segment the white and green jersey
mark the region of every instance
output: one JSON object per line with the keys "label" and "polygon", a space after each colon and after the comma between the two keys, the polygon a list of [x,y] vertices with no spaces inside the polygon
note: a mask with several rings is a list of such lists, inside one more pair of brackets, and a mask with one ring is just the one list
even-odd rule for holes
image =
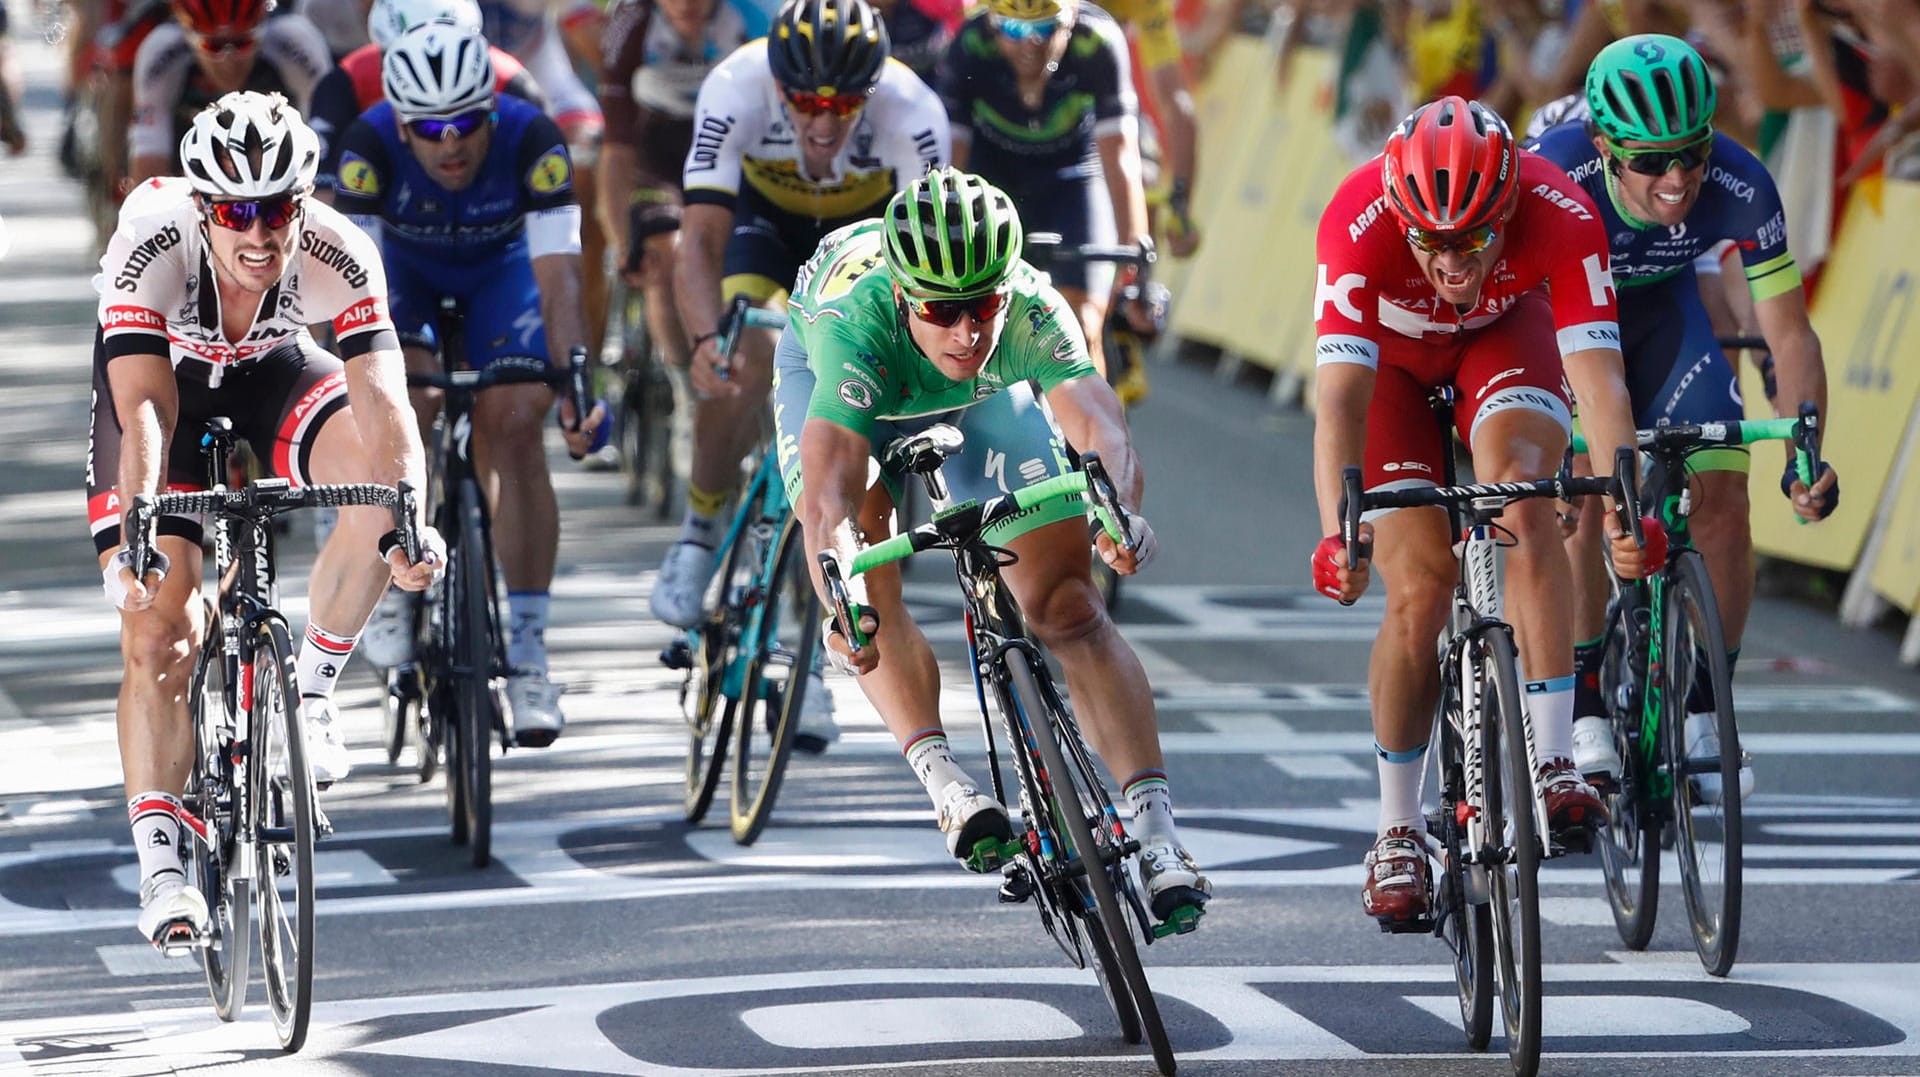
{"label": "white and green jersey", "polygon": [[812,259],[800,270],[789,300],[790,330],[802,347],[816,382],[805,414],[869,435],[876,421],[925,416],[964,408],[1031,378],[1043,393],[1066,381],[1096,374],[1074,311],[1035,269],[1017,262],[1009,281],[1011,293],[997,347],[975,378],[957,383],[945,377],[914,345],[893,295],[893,283],[882,254],[883,223],[877,219],[850,224],[826,236]]}

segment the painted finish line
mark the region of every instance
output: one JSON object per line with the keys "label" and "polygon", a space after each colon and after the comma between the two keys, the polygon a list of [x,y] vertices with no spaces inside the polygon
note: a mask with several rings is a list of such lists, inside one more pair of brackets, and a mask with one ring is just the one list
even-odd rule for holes
{"label": "painted finish line", "polygon": [[[1028,1061],[1139,1060],[1121,1044],[1093,975],[1069,968],[975,970],[850,969],[318,1002],[304,1058],[353,1055],[657,1077],[841,1070],[864,1067]],[[1771,1057],[1920,1056],[1920,996],[1910,990],[1920,964],[1743,965],[1732,980],[1712,981],[1696,968],[1600,964],[1547,967],[1546,1055]],[[1471,1056],[1464,1051],[1449,969],[1405,966],[1283,967],[1154,967],[1149,974],[1179,1057],[1188,1062]],[[261,1006],[233,1025],[220,1024],[203,1001],[176,1009],[0,1024],[0,1064],[84,1069],[90,1053],[123,1066],[148,1058],[175,1069],[279,1054],[257,1050],[273,1039]]]}

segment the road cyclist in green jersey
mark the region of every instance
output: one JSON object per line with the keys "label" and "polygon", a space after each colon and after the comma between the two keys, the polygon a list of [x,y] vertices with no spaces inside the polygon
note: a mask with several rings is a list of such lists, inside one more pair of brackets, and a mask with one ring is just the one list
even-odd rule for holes
{"label": "road cyclist in green jersey", "polygon": [[[827,550],[848,566],[861,545],[886,539],[904,476],[884,472],[870,483],[870,464],[894,438],[944,422],[960,428],[966,447],[941,469],[950,505],[996,497],[1066,472],[1074,450],[1099,452],[1132,516],[1128,544],[1097,538],[1098,555],[1124,575],[1138,571],[1155,552],[1152,530],[1138,513],[1144,479],[1116,396],[1096,372],[1072,308],[1020,257],[1024,228],[1007,195],[974,175],[939,168],[893,197],[880,219],[849,225],[829,234],[797,279],[789,304],[791,323],[776,349],[774,393],[778,456],[819,585],[818,556]],[[1072,498],[1008,519],[989,539],[1015,556],[1003,573],[1032,630],[1065,669],[1070,696],[1099,753],[1121,782],[1142,850],[1142,877],[1156,918],[1209,899],[1212,887],[1178,839],[1148,681],[1140,662],[1110,620],[1092,582],[1085,503]],[[933,652],[902,602],[899,570],[889,566],[849,580],[857,624],[828,626],[828,658],[856,675],[931,798],[950,853],[980,871],[1012,836],[1006,808],[981,788],[953,757],[938,713],[939,675]]]}

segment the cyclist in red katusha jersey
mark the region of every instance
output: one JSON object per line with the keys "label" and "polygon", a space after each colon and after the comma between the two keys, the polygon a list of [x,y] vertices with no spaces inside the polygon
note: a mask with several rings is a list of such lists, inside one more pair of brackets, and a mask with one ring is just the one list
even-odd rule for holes
{"label": "cyclist in red katusha jersey", "polygon": [[[1475,476],[1482,481],[1531,481],[1557,472],[1571,436],[1569,385],[1583,405],[1597,473],[1610,474],[1614,446],[1634,444],[1605,232],[1590,199],[1551,162],[1520,150],[1504,120],[1481,104],[1447,96],[1413,111],[1388,139],[1383,155],[1348,174],[1322,216],[1317,239],[1315,483],[1323,535],[1311,559],[1315,589],[1344,602],[1358,598],[1371,578],[1366,559],[1346,570],[1338,524],[1342,468],[1361,464],[1369,491],[1438,485],[1449,446],[1429,410],[1428,390],[1451,383],[1458,391],[1451,421],[1472,451]],[[1455,572],[1446,515],[1437,507],[1371,512],[1361,527],[1388,579],[1387,614],[1371,655],[1369,680],[1382,798],[1377,841],[1365,860],[1364,909],[1382,922],[1420,920],[1430,909],[1431,877],[1421,836],[1420,775],[1439,687],[1432,643],[1445,623]],[[1553,504],[1531,499],[1507,507],[1501,524],[1518,539],[1506,558],[1507,613],[1514,627],[1551,826],[1556,830],[1599,823],[1605,809],[1571,762],[1573,639],[1570,563],[1561,547]],[[1651,570],[1664,558],[1664,534],[1649,520],[1645,550],[1608,521],[1615,568],[1629,577]]]}

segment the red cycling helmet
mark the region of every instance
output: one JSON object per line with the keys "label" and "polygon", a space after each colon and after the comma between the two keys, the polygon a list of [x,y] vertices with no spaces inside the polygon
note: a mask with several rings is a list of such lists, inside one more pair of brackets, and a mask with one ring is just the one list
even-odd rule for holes
{"label": "red cycling helmet", "polygon": [[172,0],[173,9],[191,31],[198,34],[207,35],[257,28],[265,20],[271,7],[270,0]]}
{"label": "red cycling helmet", "polygon": [[1519,187],[1519,149],[1506,122],[1492,110],[1458,96],[1448,96],[1415,109],[1395,130],[1386,143],[1382,159],[1383,181],[1389,202],[1404,228],[1443,233],[1459,232],[1504,223],[1518,203]]}

